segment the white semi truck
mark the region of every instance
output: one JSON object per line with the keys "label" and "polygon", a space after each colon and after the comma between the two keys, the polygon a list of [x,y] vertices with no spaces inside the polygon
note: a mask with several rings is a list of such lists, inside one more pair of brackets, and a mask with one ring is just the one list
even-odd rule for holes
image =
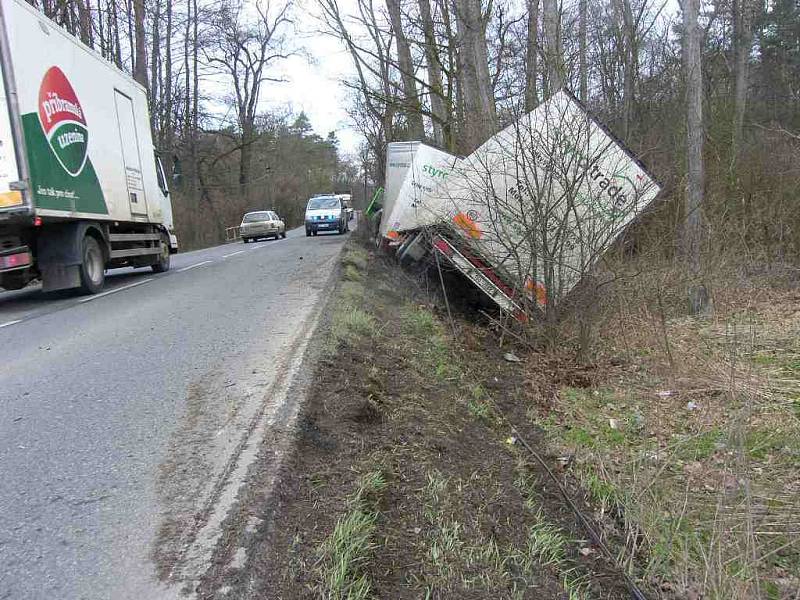
{"label": "white semi truck", "polygon": [[145,88],[22,0],[0,0],[0,67],[3,73],[0,94],[0,288],[19,289],[35,278],[41,278],[44,291],[81,287],[88,294],[103,289],[106,269],[120,267],[150,267],[158,273],[169,269],[170,255],[178,250],[167,183],[153,146]]}

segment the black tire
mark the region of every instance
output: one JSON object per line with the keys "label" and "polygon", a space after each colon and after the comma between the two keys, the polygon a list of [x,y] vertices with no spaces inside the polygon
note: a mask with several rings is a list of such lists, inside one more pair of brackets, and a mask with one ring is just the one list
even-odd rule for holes
{"label": "black tire", "polygon": [[0,287],[10,291],[13,290],[18,290],[23,288],[29,283],[29,274],[27,270],[18,270],[5,273],[0,276]]}
{"label": "black tire", "polygon": [[85,293],[90,294],[94,294],[99,292],[104,288],[105,272],[105,260],[103,251],[101,246],[97,239],[87,234],[83,239],[80,269],[81,290]]}
{"label": "black tire", "polygon": [[245,244],[249,243],[250,240],[247,238],[242,238],[243,243]]}
{"label": "black tire", "polygon": [[280,235],[281,238],[284,239],[285,239],[287,234],[286,235],[285,229]]}
{"label": "black tire", "polygon": [[151,267],[152,271],[156,273],[163,273],[169,271],[171,262],[171,256],[170,252],[169,241],[163,234],[160,240],[160,252],[158,262],[152,264]]}

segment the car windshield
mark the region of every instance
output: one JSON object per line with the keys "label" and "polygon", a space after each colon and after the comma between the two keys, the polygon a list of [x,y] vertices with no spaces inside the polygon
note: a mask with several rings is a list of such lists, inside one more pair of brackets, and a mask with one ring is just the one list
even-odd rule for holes
{"label": "car windshield", "polygon": [[339,200],[334,197],[319,197],[317,198],[313,198],[309,201],[308,205],[308,209],[334,209],[339,208]]}
{"label": "car windshield", "polygon": [[252,222],[266,221],[271,220],[270,213],[266,212],[256,212],[252,213],[249,213],[244,216],[243,222],[247,223]]}

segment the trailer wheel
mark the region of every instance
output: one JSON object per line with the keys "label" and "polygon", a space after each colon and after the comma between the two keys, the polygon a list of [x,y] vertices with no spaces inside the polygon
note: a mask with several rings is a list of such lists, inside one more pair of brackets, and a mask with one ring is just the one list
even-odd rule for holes
{"label": "trailer wheel", "polygon": [[170,254],[170,249],[168,240],[162,234],[160,241],[160,252],[158,261],[150,266],[154,273],[162,273],[168,271],[170,268],[171,259]]}
{"label": "trailer wheel", "polygon": [[105,264],[104,255],[99,242],[95,238],[90,235],[86,235],[83,239],[82,246],[82,261],[80,265],[80,272],[81,288],[83,292],[91,294],[97,293],[103,289],[105,276]]}

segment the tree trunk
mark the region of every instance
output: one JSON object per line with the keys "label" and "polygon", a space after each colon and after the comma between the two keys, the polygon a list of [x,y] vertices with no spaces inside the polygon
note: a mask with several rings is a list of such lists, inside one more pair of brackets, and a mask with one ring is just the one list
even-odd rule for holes
{"label": "tree trunk", "polygon": [[172,159],[174,135],[172,120],[172,56],[171,52],[172,36],[172,25],[173,9],[172,0],[165,0],[167,20],[165,38],[165,72],[163,88],[164,97],[163,122],[160,139],[162,148],[165,153],[163,162],[166,170],[168,179],[172,177],[173,167]]}
{"label": "tree trunk", "polygon": [[635,103],[635,84],[638,68],[638,56],[637,33],[631,7],[630,0],[616,0],[622,29],[622,54],[621,58],[623,65],[623,104],[621,134],[623,139],[629,136]]}
{"label": "tree trunk", "polygon": [[159,86],[160,50],[160,36],[161,0],[156,0],[153,19],[152,34],[151,59],[150,87],[149,91],[150,107],[151,129],[155,140],[159,138],[156,136],[158,126],[160,119],[158,118],[161,108],[159,101]]}
{"label": "tree trunk", "polygon": [[409,44],[402,27],[402,18],[399,0],[386,0],[389,15],[396,42],[399,68],[403,85],[403,105],[408,125],[408,135],[411,140],[422,140],[424,136],[424,128],[419,97],[416,84],[413,63]]}
{"label": "tree trunk", "polygon": [[449,0],[436,0],[441,13],[447,45],[447,67],[445,71],[448,79],[448,98],[447,103],[448,121],[444,128],[445,147],[449,152],[454,153],[458,152],[457,131],[464,126],[462,96],[459,82],[460,64],[457,37],[453,30],[450,4]]}
{"label": "tree trunk", "polygon": [[247,198],[247,187],[250,177],[250,173],[252,161],[252,140],[253,132],[249,127],[242,130],[242,147],[240,151],[239,178],[240,191],[242,198]]}
{"label": "tree trunk", "polygon": [[145,34],[144,19],[145,15],[144,4],[144,0],[133,0],[135,41],[135,54],[133,72],[135,80],[148,89],[147,70],[145,43]]}
{"label": "tree trunk", "polygon": [[487,138],[494,134],[496,129],[496,109],[489,66],[489,61],[486,37],[486,29],[489,17],[484,18],[481,7],[481,0],[466,0],[471,8],[470,21],[475,24],[472,39],[476,70],[479,105],[481,112],[483,133]]}
{"label": "tree trunk", "polygon": [[444,96],[442,80],[441,63],[436,44],[436,40],[430,4],[430,0],[418,0],[425,43],[425,49],[430,87],[430,99],[432,116],[433,138],[437,145],[443,145],[444,141],[443,128],[449,119],[444,106]]}
{"label": "tree trunk", "polygon": [[78,11],[79,19],[80,38],[83,43],[90,47],[93,47],[92,24],[90,8],[87,0],[76,0],[75,4]]}
{"label": "tree trunk", "polygon": [[197,158],[196,145],[199,127],[199,85],[198,50],[199,45],[198,28],[199,15],[198,14],[198,4],[197,0],[191,0],[193,17],[192,27],[193,31],[192,41],[193,43],[193,55],[192,53],[193,65],[192,128],[192,150],[193,168],[197,166]]}
{"label": "tree trunk", "polygon": [[579,95],[581,102],[586,103],[588,100],[588,82],[587,59],[587,0],[579,0]]}
{"label": "tree trunk", "polygon": [[102,5],[102,0],[98,0],[97,5],[98,40],[100,55],[109,60],[111,57],[108,51],[108,41],[106,38],[105,26]]}
{"label": "tree trunk", "polygon": [[528,17],[527,24],[526,65],[525,111],[530,113],[537,105],[539,100],[538,87],[538,64],[539,46],[538,42],[539,34],[539,0],[527,0]]}
{"label": "tree trunk", "polygon": [[749,82],[749,59],[753,43],[753,24],[755,8],[753,0],[733,0],[733,35],[734,57],[734,76],[732,144],[731,151],[731,171],[734,172],[738,162],[741,143],[742,132],[746,108]]}
{"label": "tree trunk", "polygon": [[117,15],[117,9],[116,0],[110,0],[111,4],[109,8],[110,13],[113,20],[113,26],[114,36],[113,38],[115,47],[114,50],[114,62],[119,69],[123,69],[121,53],[121,47],[119,29],[119,23]]}
{"label": "tree trunk", "polygon": [[702,108],[702,91],[703,87],[701,55],[701,30],[698,24],[700,0],[684,0],[683,8],[684,44],[684,64],[687,99],[686,105],[687,147],[686,219],[684,237],[684,249],[690,280],[689,298],[691,314],[708,314],[711,309],[709,295],[701,280],[702,272],[701,255],[704,225],[703,220],[703,197],[704,177],[703,150],[704,134]]}
{"label": "tree trunk", "polygon": [[187,2],[187,14],[184,32],[184,86],[183,121],[183,131],[184,143],[187,143],[191,138],[191,67],[190,56],[191,22],[192,17],[191,6],[191,2]]}
{"label": "tree trunk", "polygon": [[496,128],[496,114],[488,68],[488,55],[486,47],[485,28],[480,8],[479,0],[458,0],[454,4],[458,34],[459,84],[463,101],[464,117],[464,133],[465,151],[470,151],[478,146],[494,133]]}
{"label": "tree trunk", "polygon": [[563,85],[563,61],[560,34],[560,21],[559,6],[557,0],[543,0],[544,43],[547,78],[547,94],[551,95],[558,91]]}

